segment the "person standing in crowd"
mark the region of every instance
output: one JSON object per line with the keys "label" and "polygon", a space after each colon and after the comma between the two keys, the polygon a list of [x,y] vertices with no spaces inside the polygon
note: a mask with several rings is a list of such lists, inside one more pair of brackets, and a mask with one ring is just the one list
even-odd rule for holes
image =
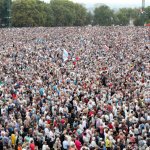
{"label": "person standing in crowd", "polygon": [[123,27],[119,26],[105,27],[94,26],[92,27],[86,26],[84,27],[69,27],[45,28],[41,27],[29,28],[22,28],[0,29],[0,124],[0,150],[8,149],[31,150],[45,150],[49,149],[60,150],[122,150],[126,149],[141,150],[148,150],[150,147],[150,114],[149,110],[150,106],[150,63],[149,46],[145,41],[145,34],[148,29],[139,27]]}

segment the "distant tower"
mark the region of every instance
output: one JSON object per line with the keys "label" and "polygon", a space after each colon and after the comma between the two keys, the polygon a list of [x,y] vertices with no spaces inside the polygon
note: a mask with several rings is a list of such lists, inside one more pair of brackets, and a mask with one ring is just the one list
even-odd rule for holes
{"label": "distant tower", "polygon": [[142,11],[144,11],[145,5],[145,0],[142,0]]}

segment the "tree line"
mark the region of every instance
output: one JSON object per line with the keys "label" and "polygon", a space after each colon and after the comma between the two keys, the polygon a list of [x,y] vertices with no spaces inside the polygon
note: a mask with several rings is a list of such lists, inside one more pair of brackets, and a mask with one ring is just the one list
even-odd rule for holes
{"label": "tree line", "polygon": [[[67,26],[82,26],[91,24],[92,25],[110,26],[111,25],[120,25],[124,26],[129,24],[132,19],[134,24],[134,25],[139,26],[144,24],[150,22],[150,6],[145,8],[146,9],[142,12],[141,13],[140,9],[134,8],[136,9],[128,8],[122,8],[117,11],[112,10],[111,8],[105,5],[100,6],[95,8],[94,12],[91,12],[86,9],[83,5],[67,0],[52,0],[48,3],[38,0],[13,0],[11,6],[11,23],[13,27],[33,27],[42,26],[46,27]],[[6,0],[0,0],[0,24],[1,26],[5,26],[6,12],[7,9]]]}

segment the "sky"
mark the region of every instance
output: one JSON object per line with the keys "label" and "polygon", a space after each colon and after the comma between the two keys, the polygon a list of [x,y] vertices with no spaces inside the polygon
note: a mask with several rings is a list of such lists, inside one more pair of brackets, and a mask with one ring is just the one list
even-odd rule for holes
{"label": "sky", "polygon": [[[92,7],[94,4],[101,3],[105,4],[113,8],[117,8],[118,6],[118,8],[123,7],[134,7],[132,8],[137,7],[141,7],[142,3],[142,0],[73,0],[71,1],[76,2],[86,4],[87,7],[91,7],[90,6]],[[145,0],[145,2],[146,6],[150,6],[150,0]],[[48,2],[51,0],[45,0],[44,1]]]}

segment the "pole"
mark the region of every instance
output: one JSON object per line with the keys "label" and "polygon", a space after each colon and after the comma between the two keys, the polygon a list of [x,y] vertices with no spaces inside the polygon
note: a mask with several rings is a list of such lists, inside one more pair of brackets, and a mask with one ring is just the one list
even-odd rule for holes
{"label": "pole", "polygon": [[142,0],[142,11],[144,11],[145,5],[145,0]]}
{"label": "pole", "polygon": [[145,19],[145,10],[144,12],[145,6],[145,0],[142,0],[142,10],[141,14],[142,20],[142,24],[144,27]]}

